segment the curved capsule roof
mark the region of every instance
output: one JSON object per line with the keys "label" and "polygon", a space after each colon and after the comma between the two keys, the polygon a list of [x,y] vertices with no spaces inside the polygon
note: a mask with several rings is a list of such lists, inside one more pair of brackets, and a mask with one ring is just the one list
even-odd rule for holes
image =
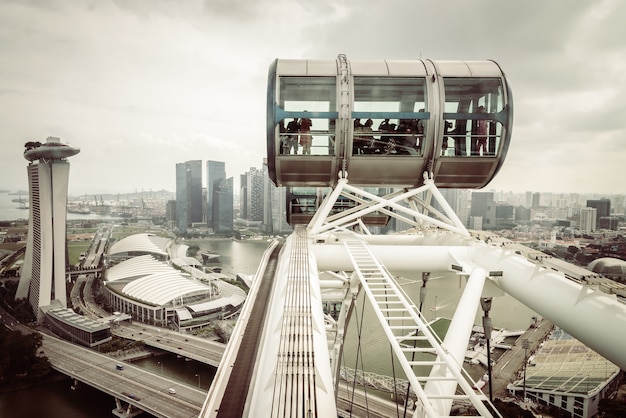
{"label": "curved capsule roof", "polygon": [[352,61],[341,55],[335,60],[275,60],[269,68],[267,104],[267,145],[269,174],[276,185],[283,186],[334,186],[339,176],[347,176],[351,184],[363,186],[386,186],[409,187],[423,184],[424,172],[433,177],[439,187],[477,188],[485,186],[495,175],[503,163],[510,143],[513,114],[511,91],[504,75],[498,64],[492,61],[375,60],[371,61]]}

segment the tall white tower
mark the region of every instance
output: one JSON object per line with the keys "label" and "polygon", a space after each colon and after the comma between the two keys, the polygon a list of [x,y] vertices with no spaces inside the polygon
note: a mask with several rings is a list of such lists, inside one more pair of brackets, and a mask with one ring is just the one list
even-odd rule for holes
{"label": "tall white tower", "polygon": [[597,208],[586,207],[581,209],[580,214],[580,230],[584,232],[595,232],[596,228]]}
{"label": "tall white tower", "polygon": [[66,268],[66,222],[69,169],[68,157],[77,154],[80,150],[61,143],[59,138],[48,137],[46,143],[32,142],[25,143],[24,157],[30,162],[27,168],[29,183],[29,197],[30,201],[28,237],[24,262],[15,299],[27,298],[39,322],[44,319],[39,307],[50,305],[51,301],[56,299],[65,307],[67,306],[65,276]]}

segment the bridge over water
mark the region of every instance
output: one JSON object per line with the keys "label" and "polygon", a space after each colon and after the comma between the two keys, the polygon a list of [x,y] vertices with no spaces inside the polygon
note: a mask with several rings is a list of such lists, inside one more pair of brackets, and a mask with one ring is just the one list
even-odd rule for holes
{"label": "bridge over water", "polygon": [[[132,416],[140,412],[145,411],[157,417],[170,418],[190,418],[198,416],[207,393],[196,388],[145,370],[127,363],[121,363],[109,357],[48,335],[43,334],[43,349],[54,369],[71,377],[75,383],[82,382],[114,397],[116,404],[113,414],[120,416]],[[172,388],[176,393],[170,393]]]}

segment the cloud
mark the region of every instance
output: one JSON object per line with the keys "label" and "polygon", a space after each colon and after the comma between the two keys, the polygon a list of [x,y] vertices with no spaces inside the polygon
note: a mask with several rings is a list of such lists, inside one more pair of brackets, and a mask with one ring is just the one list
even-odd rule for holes
{"label": "cloud", "polygon": [[318,1],[171,0],[105,1],[1,1],[0,6],[0,130],[2,141],[0,188],[25,187],[23,144],[29,140],[41,140],[52,134],[82,149],[72,160],[71,190],[115,191],[130,184],[148,189],[174,188],[175,163],[195,159],[223,159],[229,176],[260,166],[265,154],[265,102],[268,65],[276,58],[334,59],[341,52],[351,59],[494,59],[503,69],[513,89],[515,116],[513,140],[504,166],[493,184],[504,189],[626,192],[623,182],[600,182],[588,173],[601,173],[600,179],[609,177],[624,161],[626,90],[626,46],[623,42],[626,3],[616,0],[573,2],[567,0],[508,2],[494,0],[458,1],[401,0],[382,3],[374,0]]}

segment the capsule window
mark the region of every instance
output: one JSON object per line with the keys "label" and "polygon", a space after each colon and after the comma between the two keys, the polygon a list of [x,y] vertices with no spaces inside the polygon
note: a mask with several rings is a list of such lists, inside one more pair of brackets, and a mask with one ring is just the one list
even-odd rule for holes
{"label": "capsule window", "polygon": [[423,140],[428,123],[427,110],[427,98],[424,78],[354,77],[353,139],[352,155],[422,155]]}
{"label": "capsule window", "polygon": [[319,199],[317,195],[317,188],[313,187],[295,187],[289,189],[289,192],[287,196],[288,200],[288,211],[292,214],[306,214],[311,215],[315,213],[319,204]]}
{"label": "capsule window", "polygon": [[328,156],[335,155],[336,87],[336,77],[280,77],[277,102],[282,118],[276,128],[278,132],[276,148],[284,155],[323,155]]}
{"label": "capsule window", "polygon": [[497,114],[504,110],[504,99],[502,82],[500,78],[444,78],[445,103],[444,108],[444,134],[442,150],[442,156],[479,156],[484,157],[495,156],[500,147],[503,133],[502,123],[497,120]]}
{"label": "capsule window", "polygon": [[335,119],[317,118],[311,118],[305,117],[299,118],[295,117],[286,122],[279,123],[279,128],[280,154],[285,155],[313,155],[334,156],[336,148],[335,145],[336,134],[335,129]]}

